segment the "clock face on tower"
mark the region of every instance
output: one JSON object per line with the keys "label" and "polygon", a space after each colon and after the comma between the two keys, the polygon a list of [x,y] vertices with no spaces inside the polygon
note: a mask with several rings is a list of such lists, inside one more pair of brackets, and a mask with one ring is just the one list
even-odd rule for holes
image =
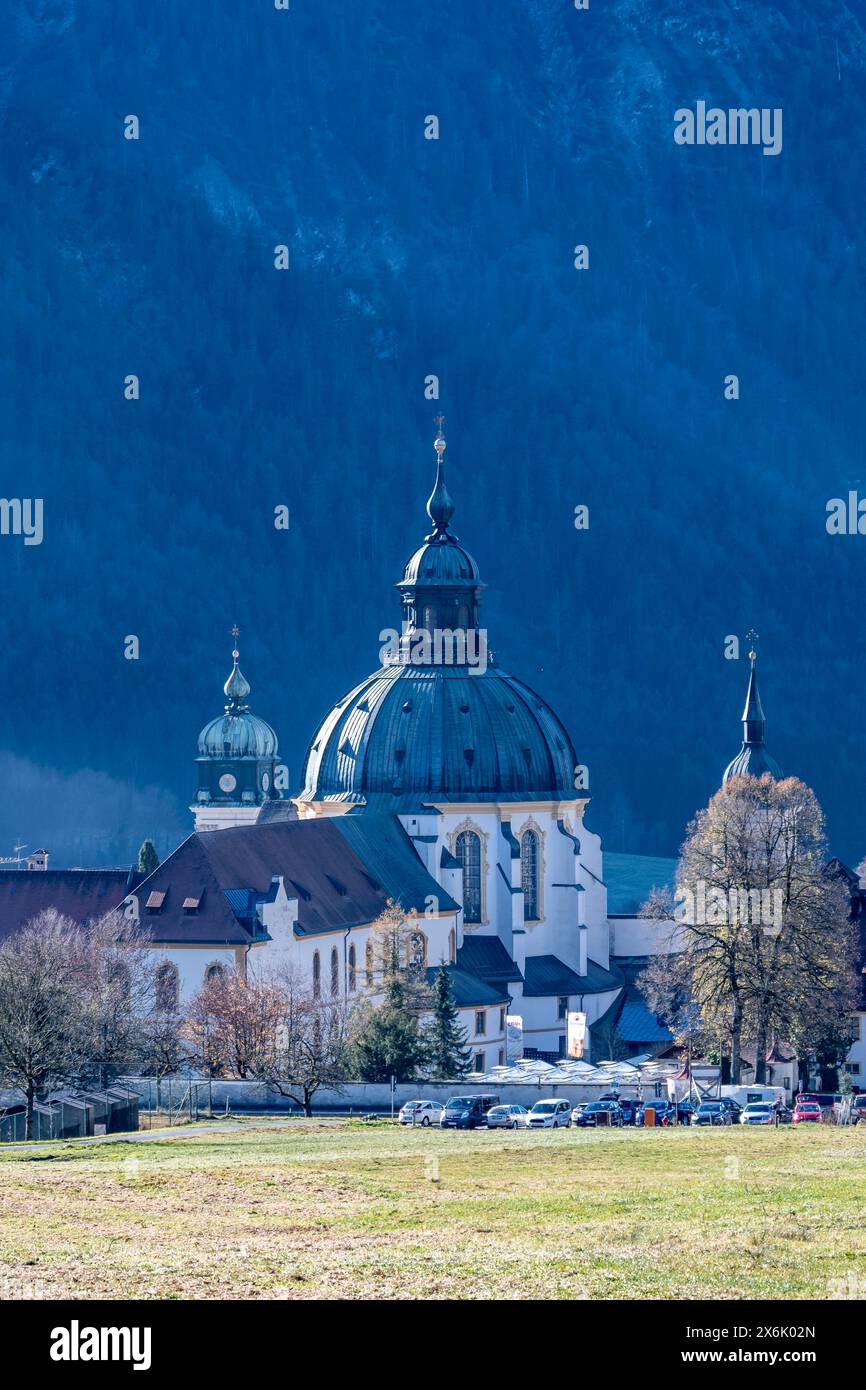
{"label": "clock face on tower", "polygon": [[234,775],[230,773],[224,773],[219,779],[219,787],[224,793],[228,794],[234,791],[237,785],[237,781]]}
{"label": "clock face on tower", "polygon": [[262,788],[266,793],[269,788],[270,782],[269,775],[266,771],[262,776]]}

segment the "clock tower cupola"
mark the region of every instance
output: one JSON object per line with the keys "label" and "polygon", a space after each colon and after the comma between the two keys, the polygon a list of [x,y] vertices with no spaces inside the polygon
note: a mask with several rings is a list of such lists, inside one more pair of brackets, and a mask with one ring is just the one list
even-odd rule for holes
{"label": "clock tower cupola", "polygon": [[198,784],[193,811],[196,830],[213,830],[254,823],[264,802],[282,797],[275,783],[279,772],[277,735],[268,723],[251,713],[247,702],[251,687],[239,668],[238,627],[233,627],[232,669],[223,688],[227,700],[223,715],[209,722],[200,733],[198,741]]}

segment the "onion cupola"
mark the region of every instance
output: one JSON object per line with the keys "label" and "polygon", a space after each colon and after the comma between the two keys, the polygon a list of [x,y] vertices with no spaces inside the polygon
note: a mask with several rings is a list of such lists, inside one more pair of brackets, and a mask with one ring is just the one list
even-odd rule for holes
{"label": "onion cupola", "polygon": [[[251,713],[248,703],[251,686],[239,668],[238,629],[234,627],[231,634],[234,640],[232,654],[233,666],[223,688],[227,703],[222,714],[205,725],[198,738],[198,785],[195,804],[196,828],[217,828],[228,822],[221,815],[213,825],[199,815],[210,815],[220,808],[235,809],[249,807],[252,820],[263,802],[281,795],[274,787],[278,747],[277,734],[266,721]],[[245,817],[234,817],[231,824],[242,823]]]}
{"label": "onion cupola", "polygon": [[499,667],[479,618],[483,585],[476,562],[450,528],[455,508],[445,482],[445,442],[440,415],[434,447],[437,456],[436,481],[426,509],[433,528],[409,560],[397,586],[401,608],[401,626],[381,650],[382,666],[337,702],[321,724],[308,749],[300,804],[352,803],[359,808],[399,810],[427,803],[574,800],[577,759],[570,737],[556,715],[534,690]]}

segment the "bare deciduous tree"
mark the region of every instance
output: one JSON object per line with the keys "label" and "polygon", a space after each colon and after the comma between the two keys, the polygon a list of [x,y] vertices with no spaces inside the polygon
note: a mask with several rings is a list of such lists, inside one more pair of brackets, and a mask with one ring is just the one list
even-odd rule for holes
{"label": "bare deciduous tree", "polygon": [[[690,824],[678,865],[676,918],[668,945],[680,954],[675,970],[690,1000],[699,1008],[701,1030],[712,1038],[729,1039],[731,1079],[739,1083],[743,1040],[748,1037],[756,1046],[756,1082],[765,1081],[767,1046],[774,1037],[783,1037],[802,1047],[805,1040],[813,1047],[851,1013],[854,995],[854,932],[849,919],[850,907],[843,885],[827,872],[823,813],[812,790],[795,778],[778,781],[767,775],[733,777]],[[661,1002],[661,965],[654,963],[646,981],[651,998]],[[651,902],[645,915],[659,915]]]}

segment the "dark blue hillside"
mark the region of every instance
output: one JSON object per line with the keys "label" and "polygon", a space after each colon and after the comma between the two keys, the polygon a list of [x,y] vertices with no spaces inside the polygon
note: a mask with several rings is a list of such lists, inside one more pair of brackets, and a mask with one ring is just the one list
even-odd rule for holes
{"label": "dark blue hillside", "polygon": [[[863,616],[866,538],[826,535],[826,500],[865,485],[862,141],[866,127],[866,31],[855,7],[732,0],[593,0],[585,13],[566,0],[294,0],[285,14],[266,1],[23,0],[0,20],[0,494],[46,499],[43,545],[0,536],[2,694],[0,855],[15,838],[49,844],[57,862],[125,861],[146,833],[165,851],[189,826],[197,730],[220,710],[235,621],[254,710],[273,724],[296,777],[308,738],[332,701],[377,666],[378,632],[400,620],[393,584],[425,530],[436,409],[444,409],[455,528],[488,581],[485,618],[501,664],[550,700],[591,771],[590,821],[610,849],[669,855],[737,749],[748,663],[723,660],[725,634],[759,629],[768,744],[781,765],[812,783],[828,814],[835,851],[852,860],[866,853]],[[696,102],[784,108],[784,151],[675,146],[673,111]],[[590,245],[590,272],[572,269],[575,243]],[[291,271],[273,270],[274,244],[290,246]],[[441,402],[423,400],[426,374],[440,375]],[[123,116],[140,116],[141,140],[123,140]],[[141,376],[141,400],[123,400],[126,374]],[[289,533],[272,528],[277,503],[291,507]],[[123,660],[125,635],[141,637],[141,660]],[[724,401],[723,378],[738,373],[741,400]],[[590,530],[573,529],[575,504],[589,504]],[[423,139],[424,116],[439,115],[440,141]]]}

